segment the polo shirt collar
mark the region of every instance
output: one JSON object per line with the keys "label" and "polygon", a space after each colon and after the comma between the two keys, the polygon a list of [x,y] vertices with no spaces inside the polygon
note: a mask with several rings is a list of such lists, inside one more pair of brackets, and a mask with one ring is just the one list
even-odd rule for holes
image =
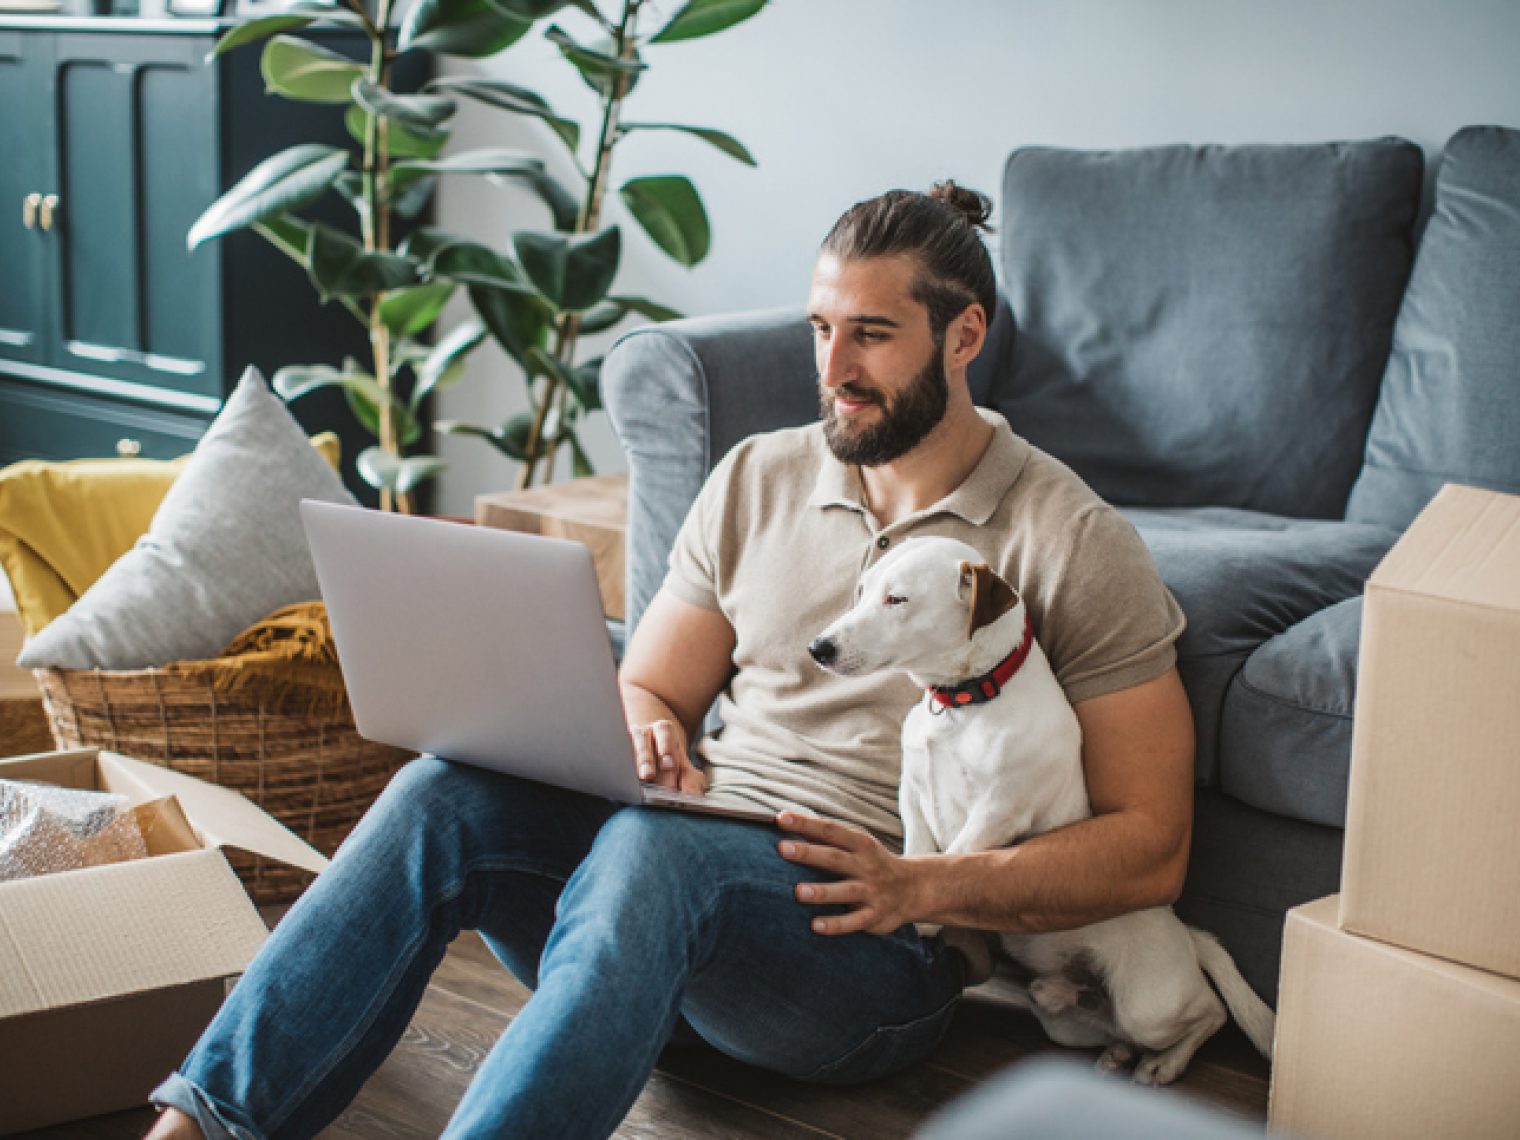
{"label": "polo shirt collar", "polygon": [[[977,412],[994,430],[993,437],[983,456],[966,480],[946,497],[919,514],[925,516],[943,512],[954,514],[974,525],[985,525],[1022,472],[1030,453],[1030,444],[1012,432],[1005,418],[991,409],[978,408]],[[818,429],[818,441],[822,456],[816,481],[807,505],[818,508],[841,507],[868,513],[858,468],[836,460],[823,440],[821,425]]]}

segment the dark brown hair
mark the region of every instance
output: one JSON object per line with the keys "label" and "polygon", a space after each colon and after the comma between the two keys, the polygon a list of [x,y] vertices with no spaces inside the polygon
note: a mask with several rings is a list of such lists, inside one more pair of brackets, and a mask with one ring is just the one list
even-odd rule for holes
{"label": "dark brown hair", "polygon": [[992,231],[986,222],[993,208],[989,197],[948,180],[937,183],[926,193],[896,189],[854,205],[838,219],[819,249],[842,259],[862,259],[906,254],[914,258],[919,268],[912,295],[928,309],[931,330],[937,342],[942,340],[949,323],[973,303],[980,303],[990,324],[997,303],[996,283],[991,258],[979,234]]}

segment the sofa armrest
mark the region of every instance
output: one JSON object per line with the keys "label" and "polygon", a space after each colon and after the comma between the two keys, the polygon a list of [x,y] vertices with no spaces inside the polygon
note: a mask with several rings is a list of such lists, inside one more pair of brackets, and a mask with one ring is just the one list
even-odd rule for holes
{"label": "sofa armrest", "polygon": [[625,626],[630,633],[664,578],[669,550],[690,506],[712,467],[736,443],[751,434],[809,422],[817,417],[817,397],[810,329],[800,308],[689,319],[642,327],[620,338],[606,357],[602,372],[603,401],[627,457],[629,476]]}

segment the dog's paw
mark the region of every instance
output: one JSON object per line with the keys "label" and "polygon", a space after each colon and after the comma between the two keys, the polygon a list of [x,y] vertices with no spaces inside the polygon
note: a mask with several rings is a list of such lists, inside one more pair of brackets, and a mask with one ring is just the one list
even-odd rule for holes
{"label": "dog's paw", "polygon": [[1136,1066],[1134,1073],[1134,1081],[1139,1084],[1151,1086],[1163,1086],[1171,1084],[1181,1077],[1187,1066],[1188,1057],[1178,1055],[1169,1050],[1145,1054]]}
{"label": "dog's paw", "polygon": [[1107,1046],[1096,1062],[1097,1071],[1104,1073],[1117,1073],[1126,1071],[1133,1062],[1135,1057],[1134,1049],[1127,1043],[1115,1041]]}

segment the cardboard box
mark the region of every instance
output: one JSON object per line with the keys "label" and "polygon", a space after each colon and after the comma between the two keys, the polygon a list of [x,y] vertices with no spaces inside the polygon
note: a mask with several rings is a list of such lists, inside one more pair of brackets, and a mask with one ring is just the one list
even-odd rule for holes
{"label": "cardboard box", "polygon": [[1346,933],[1336,927],[1338,898],[1331,896],[1289,911],[1286,928],[1269,1113],[1270,1127],[1315,1140],[1489,1140],[1512,1140],[1520,1130],[1520,1086],[1515,1061],[1520,1054],[1520,981]]}
{"label": "cardboard box", "polygon": [[0,1133],[8,1133],[144,1104],[151,1089],[177,1066],[221,1004],[229,982],[246,968],[268,933],[219,848],[232,845],[319,873],[326,859],[238,793],[113,753],[82,750],[0,760],[0,777],[122,793],[146,815],[150,858],[0,883]]}
{"label": "cardboard box", "polygon": [[578,479],[519,491],[490,493],[475,497],[476,523],[482,525],[579,541],[591,550],[605,615],[619,620],[625,616],[625,551],[626,547],[627,477],[624,473]]}
{"label": "cardboard box", "polygon": [[1520,978],[1520,498],[1449,484],[1436,496],[1372,574],[1366,590],[1351,765],[1340,924],[1350,931]]}

